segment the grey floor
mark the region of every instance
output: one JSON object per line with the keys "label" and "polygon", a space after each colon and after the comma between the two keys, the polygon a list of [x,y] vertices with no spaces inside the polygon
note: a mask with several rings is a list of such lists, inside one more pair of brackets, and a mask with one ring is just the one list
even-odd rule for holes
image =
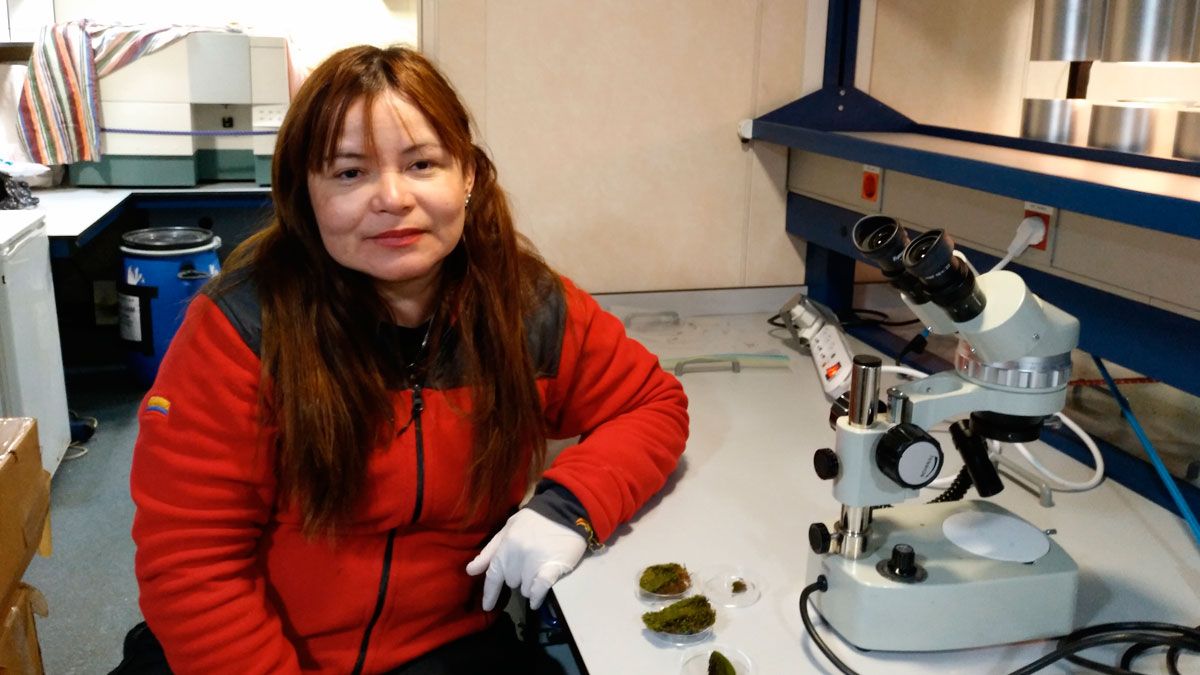
{"label": "grey floor", "polygon": [[[136,412],[144,391],[121,372],[68,378],[68,395],[72,411],[98,420],[97,433],[86,444],[87,454],[61,464],[52,482],[52,519],[53,555],[47,558],[34,557],[24,579],[44,593],[50,609],[49,617],[38,619],[38,630],[46,671],[49,675],[106,674],[120,662],[124,632],[141,620],[133,565],[134,549],[130,534],[134,508],[129,496],[128,483],[133,445],[137,434]],[[547,649],[564,666],[564,675],[579,674],[567,647],[559,645]]]}
{"label": "grey floor", "polygon": [[106,673],[120,662],[123,634],[141,619],[133,567],[134,548],[129,534],[134,512],[128,489],[130,462],[137,430],[136,411],[143,392],[124,377],[101,376],[74,378],[67,384],[71,409],[81,415],[94,417],[99,421],[95,435],[85,445],[89,451],[80,458],[62,463],[52,481],[51,527],[54,553],[48,558],[34,557],[24,580],[41,590],[48,602],[50,615],[37,621],[46,672],[52,675]]}

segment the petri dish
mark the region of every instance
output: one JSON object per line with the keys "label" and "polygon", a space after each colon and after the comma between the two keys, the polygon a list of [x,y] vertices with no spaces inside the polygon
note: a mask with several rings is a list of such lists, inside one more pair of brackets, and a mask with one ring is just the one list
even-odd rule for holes
{"label": "petri dish", "polygon": [[714,605],[731,608],[749,607],[760,599],[762,590],[760,577],[750,569],[734,565],[720,565],[702,571],[703,591]]}
{"label": "petri dish", "polygon": [[712,639],[714,633],[713,627],[710,626],[694,634],[676,634],[642,629],[649,641],[657,646],[671,648],[687,647],[703,643]]}
{"label": "petri dish", "polygon": [[681,675],[707,675],[710,656],[713,651],[718,651],[727,658],[734,667],[736,675],[750,675],[755,672],[753,663],[749,657],[738,648],[725,644],[714,643],[703,647],[691,650],[684,654],[681,660]]}
{"label": "petri dish", "polygon": [[654,565],[648,565],[639,569],[634,578],[635,591],[639,598],[645,602],[653,604],[660,604],[673,602],[687,596],[694,589],[694,574],[685,564],[679,563],[674,563],[680,565],[688,575],[688,582],[686,587],[682,590],[676,593],[656,593],[644,590],[641,586],[641,578],[645,571]]}

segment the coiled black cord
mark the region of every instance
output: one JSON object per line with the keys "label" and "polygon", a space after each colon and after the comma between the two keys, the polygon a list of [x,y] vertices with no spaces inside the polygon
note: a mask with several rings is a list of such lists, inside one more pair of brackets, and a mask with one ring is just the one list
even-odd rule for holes
{"label": "coiled black cord", "polygon": [[[1170,675],[1182,675],[1178,668],[1178,659],[1183,650],[1200,653],[1200,625],[1195,628],[1160,622],[1118,622],[1086,627],[1075,631],[1060,639],[1055,650],[1013,672],[1009,675],[1029,675],[1063,659],[1093,671],[1115,675],[1137,675],[1136,671],[1130,670],[1133,660],[1150,649],[1167,646],[1167,669]],[[819,575],[815,582],[804,588],[800,596],[799,608],[803,625],[813,642],[827,659],[844,675],[860,675],[834,654],[817,632],[808,611],[809,600],[813,593],[829,590],[825,575]],[[1134,643],[1124,652],[1119,666],[1110,666],[1078,656],[1079,652],[1099,646],[1122,643]]]}
{"label": "coiled black cord", "polygon": [[973,484],[973,480],[965,466],[959,469],[959,472],[949,487],[939,495],[927,503],[943,503],[961,500]]}

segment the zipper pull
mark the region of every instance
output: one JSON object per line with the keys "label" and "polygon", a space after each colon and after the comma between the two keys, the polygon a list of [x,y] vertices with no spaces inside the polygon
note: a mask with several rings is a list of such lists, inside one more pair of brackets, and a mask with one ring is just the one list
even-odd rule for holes
{"label": "zipper pull", "polygon": [[413,402],[412,409],[414,417],[420,414],[424,408],[424,403],[422,393],[422,385],[418,384],[414,384],[412,387],[413,395]]}

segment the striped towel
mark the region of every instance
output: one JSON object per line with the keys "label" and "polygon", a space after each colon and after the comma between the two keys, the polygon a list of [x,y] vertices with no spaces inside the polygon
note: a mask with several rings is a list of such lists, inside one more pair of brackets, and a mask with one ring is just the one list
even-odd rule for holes
{"label": "striped towel", "polygon": [[189,26],[103,25],[81,20],[47,26],[42,31],[31,55],[26,79],[18,105],[18,130],[29,157],[35,162],[43,164],[64,164],[82,161],[97,161],[100,157],[98,79],[141,57],[161,49],[193,32],[214,29]]}

